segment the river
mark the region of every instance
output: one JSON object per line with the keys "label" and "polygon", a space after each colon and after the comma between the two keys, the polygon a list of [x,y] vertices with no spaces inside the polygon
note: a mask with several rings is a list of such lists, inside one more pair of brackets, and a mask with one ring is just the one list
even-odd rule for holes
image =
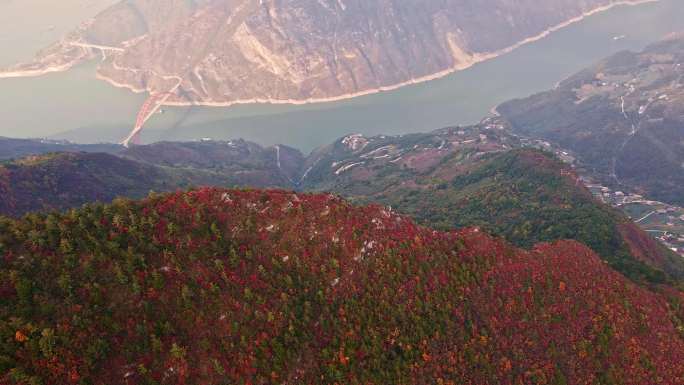
{"label": "river", "polygon": [[[684,0],[664,0],[635,6],[620,6],[592,16],[514,51],[443,78],[395,90],[338,102],[299,106],[283,105],[245,105],[226,108],[208,107],[168,107],[150,120],[143,133],[144,142],[160,140],[191,140],[206,137],[217,139],[243,138],[267,145],[279,143],[293,146],[307,151],[352,132],[369,135],[392,134],[426,131],[451,125],[475,123],[488,114],[492,107],[504,101],[552,88],[558,81],[604,57],[621,50],[639,50],[669,33],[684,30]],[[35,78],[0,79],[0,135],[16,137],[55,137],[81,142],[117,141],[124,137],[133,124],[137,110],[146,97],[113,87],[95,78],[94,69],[97,63],[86,63],[67,72],[51,74]],[[0,0],[0,16],[4,7],[11,6],[17,1]],[[23,47],[21,52],[12,53],[12,57],[24,57],[27,51]],[[105,0],[90,0],[91,4],[105,4]]]}
{"label": "river", "polygon": [[0,0],[0,53],[0,67],[8,66],[23,61],[27,61],[32,58],[37,51],[58,40],[69,32],[73,30],[82,22],[92,17],[109,6],[115,3],[119,0]]}

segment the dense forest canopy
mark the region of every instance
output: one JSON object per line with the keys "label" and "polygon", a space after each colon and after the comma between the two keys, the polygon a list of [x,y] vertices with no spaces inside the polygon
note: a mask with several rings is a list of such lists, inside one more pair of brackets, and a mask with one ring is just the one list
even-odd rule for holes
{"label": "dense forest canopy", "polygon": [[665,385],[684,382],[681,294],[664,286],[651,290],[635,284],[610,268],[585,246],[569,241],[538,245],[531,251],[522,251],[475,229],[444,233],[415,225],[411,220],[378,206],[357,207],[329,194],[310,195],[279,191],[202,189],[152,197],[142,201],[117,200],[111,205],[92,205],[60,214],[31,214],[20,220],[0,220],[0,382],[26,384],[49,383],[139,384],[265,383],[427,383],[644,384],[656,379]]}

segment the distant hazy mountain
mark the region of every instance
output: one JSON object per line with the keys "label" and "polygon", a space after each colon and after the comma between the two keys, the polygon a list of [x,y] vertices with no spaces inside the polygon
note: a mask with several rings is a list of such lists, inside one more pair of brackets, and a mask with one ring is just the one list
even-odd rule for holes
{"label": "distant hazy mountain", "polygon": [[619,0],[419,0],[165,0],[132,0],[119,2],[58,44],[43,51],[35,63],[18,67],[16,71],[35,71],[64,69],[85,58],[104,54],[99,74],[117,84],[140,90],[146,89],[157,93],[173,91],[177,96],[169,102],[226,103],[251,100],[297,101],[333,98],[389,87],[465,67],[594,10],[613,4],[631,2]]}
{"label": "distant hazy mountain", "polygon": [[157,190],[172,189],[178,188],[178,182],[173,183],[162,170],[102,153],[56,153],[27,157],[17,161],[0,163],[0,212],[5,215],[19,216],[32,211],[62,210],[97,201],[108,202],[119,196],[144,197],[152,190]]}
{"label": "distant hazy mountain", "polygon": [[71,142],[42,139],[20,139],[0,137],[0,161],[24,157],[32,155],[39,155],[52,152],[91,152],[114,153],[124,150],[124,147],[116,144],[79,144]]}
{"label": "distant hazy mountain", "polygon": [[[161,144],[145,147],[145,153],[137,149],[115,155],[97,152],[71,152],[49,153],[50,146],[44,147],[46,154],[32,155],[16,160],[0,162],[0,215],[20,216],[29,212],[59,210],[76,207],[93,202],[109,202],[118,197],[140,198],[148,195],[151,191],[164,192],[204,185],[221,186],[281,187],[289,184],[288,174],[277,167],[276,148],[266,149],[244,142],[234,146],[214,143],[212,147],[189,143],[183,145]],[[197,162],[192,157],[193,150],[221,152],[220,156],[205,156]],[[282,149],[282,165],[288,165],[286,150]],[[170,157],[177,158],[173,163],[169,162]],[[98,149],[94,146],[83,148]],[[66,152],[69,146],[63,146]]]}
{"label": "distant hazy mountain", "polygon": [[653,45],[640,53],[625,52],[619,53],[563,81],[556,89],[527,98],[502,104],[497,110],[512,124],[514,131],[530,136],[546,138],[576,152],[584,162],[611,183],[641,192],[654,199],[684,205],[684,36],[678,35]]}

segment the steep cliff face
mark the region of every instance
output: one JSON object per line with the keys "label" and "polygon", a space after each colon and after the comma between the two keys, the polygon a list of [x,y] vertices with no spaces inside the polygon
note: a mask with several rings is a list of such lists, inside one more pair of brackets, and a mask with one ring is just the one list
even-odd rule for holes
{"label": "steep cliff face", "polygon": [[[358,94],[438,75],[464,67],[593,10],[624,1],[614,0],[554,0],[550,1],[472,0],[433,0],[411,1],[389,0],[217,0],[191,1],[133,0],[119,3],[103,13],[50,51],[49,61],[54,61],[61,48],[71,60],[81,57],[79,49],[96,53],[104,47],[105,59],[100,69],[100,75],[118,84],[138,90],[176,93],[177,97],[169,101],[180,103],[227,103],[255,100],[289,101],[323,100]],[[64,57],[57,63],[64,65]]]}

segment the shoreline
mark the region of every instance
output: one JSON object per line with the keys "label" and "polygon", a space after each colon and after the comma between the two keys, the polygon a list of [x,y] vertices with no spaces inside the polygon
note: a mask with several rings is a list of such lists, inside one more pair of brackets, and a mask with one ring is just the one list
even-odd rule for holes
{"label": "shoreline", "polygon": [[59,66],[51,66],[43,69],[29,70],[15,70],[4,72],[0,72],[0,79],[15,78],[35,77],[39,77],[50,74],[68,71],[80,63],[86,56],[85,55],[72,61],[66,63]]}
{"label": "shoreline", "polygon": [[[443,78],[454,73],[468,69],[478,64],[512,52],[517,49],[545,38],[551,34],[599,13],[605,12],[620,6],[636,6],[644,4],[659,2],[661,0],[623,0],[588,11],[578,16],[551,27],[536,35],[520,41],[508,47],[493,52],[475,53],[467,61],[441,71],[395,84],[337,96],[301,99],[280,99],[262,98],[242,99],[225,102],[202,101],[194,102],[164,102],[162,106],[173,107],[188,107],[192,106],[203,107],[230,107],[239,105],[260,104],[301,106],[305,105],[337,102],[399,89],[405,87]],[[135,93],[151,92],[149,89],[140,89],[127,84],[122,84],[110,78],[98,74],[98,78],[116,87],[125,88]]]}
{"label": "shoreline", "polygon": [[139,94],[147,92],[149,93],[151,91],[148,89],[136,88],[130,85],[118,82],[113,79],[100,74],[99,71],[96,70],[95,78],[105,82],[116,88],[120,88],[127,89],[135,94]]}
{"label": "shoreline", "polygon": [[[584,12],[583,14],[551,27],[534,36],[522,40],[512,45],[494,52],[475,53],[470,56],[468,60],[441,71],[432,74],[410,79],[399,83],[336,96],[300,99],[284,99],[262,98],[241,99],[224,102],[203,101],[183,102],[166,101],[160,105],[171,107],[187,107],[191,106],[208,107],[229,107],[239,105],[255,104],[288,105],[300,106],[304,105],[337,102],[399,89],[405,87],[443,78],[454,73],[468,69],[478,64],[512,52],[517,49],[545,38],[551,34],[594,15],[622,6],[636,6],[649,3],[654,3],[661,0],[623,0]],[[67,71],[79,63],[84,57],[82,57],[59,67],[50,67],[44,70],[20,71],[0,73],[0,78],[35,77],[57,72]],[[96,78],[108,83],[113,87],[127,89],[134,93],[151,93],[150,88],[138,88],[132,85],[120,82],[96,72]],[[491,109],[495,111],[497,105]]]}

